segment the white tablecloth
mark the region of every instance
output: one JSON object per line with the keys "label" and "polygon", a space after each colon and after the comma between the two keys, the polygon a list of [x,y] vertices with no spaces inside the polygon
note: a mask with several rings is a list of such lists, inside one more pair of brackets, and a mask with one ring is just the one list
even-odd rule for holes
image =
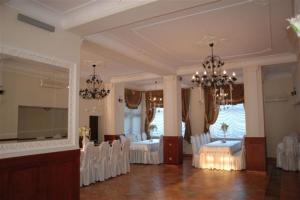
{"label": "white tablecloth", "polygon": [[132,142],[130,145],[130,150],[134,150],[147,151],[158,151],[159,147],[159,139],[153,139],[151,140],[147,140],[135,142]]}
{"label": "white tablecloth", "polygon": [[151,140],[147,140],[136,142],[132,142],[130,145],[130,163],[134,163],[151,164],[159,164],[153,158],[153,157],[152,153],[155,152],[159,151],[159,139],[153,139]]}
{"label": "white tablecloth", "polygon": [[203,145],[204,146],[200,148],[200,152],[207,153],[216,153],[229,154],[233,154],[241,149],[241,141],[237,141],[231,140],[233,141],[227,141],[224,143],[220,140],[217,141]]}
{"label": "white tablecloth", "polygon": [[241,150],[241,145],[242,145],[241,141],[226,141],[226,143],[222,143],[222,141],[214,141],[216,142],[209,143],[202,146],[199,151],[200,157],[200,168],[213,169],[228,170],[232,170],[237,169],[236,163],[234,160],[233,154]]}

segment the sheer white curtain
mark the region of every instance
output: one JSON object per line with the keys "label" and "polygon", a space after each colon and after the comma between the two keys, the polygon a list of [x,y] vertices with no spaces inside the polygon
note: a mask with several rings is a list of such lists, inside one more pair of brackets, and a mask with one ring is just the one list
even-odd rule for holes
{"label": "sheer white curtain", "polygon": [[242,104],[239,104],[230,106],[226,109],[226,107],[222,106],[220,106],[220,110],[217,121],[212,125],[210,127],[210,132],[212,137],[217,138],[223,138],[224,136],[223,132],[221,128],[222,123],[227,123],[225,124],[229,125],[228,129],[226,133],[226,138],[243,138],[246,132],[245,116],[245,112],[244,105]]}
{"label": "sheer white curtain", "polygon": [[130,134],[139,135],[141,134],[142,116],[142,110],[141,105],[136,109],[130,109],[125,106],[125,112],[124,127],[124,131],[125,135]]}

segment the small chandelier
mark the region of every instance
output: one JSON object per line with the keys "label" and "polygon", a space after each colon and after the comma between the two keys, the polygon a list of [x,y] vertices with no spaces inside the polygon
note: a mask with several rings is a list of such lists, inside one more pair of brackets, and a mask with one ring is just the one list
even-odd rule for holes
{"label": "small chandelier", "polygon": [[[237,80],[235,72],[233,72],[231,76],[227,74],[226,70],[221,70],[225,63],[219,56],[214,55],[213,49],[214,45],[214,43],[210,43],[209,45],[211,49],[211,56],[206,57],[203,62],[202,65],[204,69],[203,73],[201,76],[198,71],[192,76],[192,78],[191,82],[198,87],[200,86],[203,88],[213,88],[214,90],[213,96],[216,103],[220,105],[228,105],[229,99],[230,97],[232,101],[232,86],[235,82]],[[230,94],[224,92],[226,87],[229,87],[229,92]]]}
{"label": "small chandelier", "polygon": [[[152,96],[152,93],[150,93],[150,95],[149,99],[150,103],[154,104],[155,105],[162,105],[163,102],[163,98],[161,97]],[[157,81],[155,81],[155,86],[157,91]]]}
{"label": "small chandelier", "polygon": [[92,65],[93,69],[93,74],[88,76],[88,79],[86,80],[87,88],[83,89],[80,89],[79,95],[84,99],[102,99],[108,95],[110,91],[111,90],[106,90],[103,85],[103,82],[98,74],[97,76],[95,72],[96,64]]}

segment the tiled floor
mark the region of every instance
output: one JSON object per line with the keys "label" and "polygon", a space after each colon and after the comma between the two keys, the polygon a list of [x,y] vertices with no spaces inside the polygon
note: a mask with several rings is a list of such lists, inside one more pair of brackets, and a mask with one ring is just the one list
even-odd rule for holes
{"label": "tiled floor", "polygon": [[[130,199],[139,200],[145,200],[152,199],[156,200],[163,199],[171,200],[182,199],[208,200],[213,199],[235,200],[251,199],[255,200],[264,199],[298,199],[299,192],[296,188],[300,189],[300,177],[299,173],[294,173],[282,172],[279,179],[275,175],[272,179],[264,173],[240,171],[233,172],[212,170],[206,170],[196,169],[191,167],[191,159],[188,158],[184,160],[184,164],[179,166],[171,165],[131,165],[131,171],[129,174],[120,176],[106,181],[82,188],[80,191],[81,200],[107,200],[111,199],[116,200]],[[281,182],[280,187],[280,193],[276,184],[268,183],[268,179]],[[297,192],[291,196],[287,192]],[[293,183],[293,187],[288,185]]]}

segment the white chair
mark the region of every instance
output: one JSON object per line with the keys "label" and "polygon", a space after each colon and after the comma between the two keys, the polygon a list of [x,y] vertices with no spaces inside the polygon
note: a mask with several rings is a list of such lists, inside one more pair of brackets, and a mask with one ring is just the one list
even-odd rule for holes
{"label": "white chair", "polygon": [[112,145],[110,153],[110,163],[111,177],[116,177],[116,176],[121,174],[121,163],[120,159],[121,151],[121,145],[119,140],[114,140],[112,143]]}
{"label": "white chair", "polygon": [[121,157],[122,161],[121,165],[122,173],[125,174],[129,172],[130,172],[130,163],[129,158],[130,144],[130,140],[124,140],[126,141],[122,144]]}
{"label": "white chair", "polygon": [[159,141],[159,148],[156,150],[151,152],[150,164],[159,164],[163,163],[163,135],[161,135]]}
{"label": "white chair", "polygon": [[102,142],[97,149],[99,149],[98,150],[95,163],[94,164],[95,169],[96,181],[104,181],[105,179],[105,160],[106,162],[104,153],[105,151],[105,146],[104,142]]}
{"label": "white chair", "polygon": [[242,142],[241,146],[242,146],[241,150],[237,152],[235,154],[234,153],[232,157],[233,167],[231,167],[235,170],[239,170],[246,169],[245,158],[245,151],[244,140],[240,141]]}
{"label": "white chair", "polygon": [[277,149],[277,167],[279,167],[285,170],[292,171],[300,170],[299,169],[299,157],[298,157],[300,153],[299,150],[299,145],[297,136],[291,135],[287,136],[285,136],[282,143],[278,144]]}
{"label": "white chair", "polygon": [[82,161],[80,164],[80,186],[84,185],[86,186],[94,182],[93,174],[93,170],[94,166],[93,165],[93,148],[94,144],[90,142],[91,143],[87,143],[83,150],[83,158],[81,159]]}
{"label": "white chair", "polygon": [[200,134],[200,138],[201,144],[202,145],[206,144],[205,136],[204,132],[203,134]]}
{"label": "white chair", "polygon": [[210,143],[211,141],[211,137],[210,133],[207,133],[207,142]]}
{"label": "white chair", "polygon": [[199,150],[197,146],[197,139],[196,137],[198,136],[191,136],[191,141],[192,145],[193,155],[192,166],[199,168],[199,158],[200,160],[199,154]]}
{"label": "white chair", "polygon": [[103,159],[104,159],[103,161],[105,166],[104,167],[104,178],[107,179],[111,177],[110,162],[110,147],[109,142],[103,142]]}
{"label": "white chair", "polygon": [[202,136],[202,134],[198,134],[194,136],[195,140],[196,149],[198,149],[198,151],[203,144],[204,144],[201,138]]}
{"label": "white chair", "polygon": [[127,139],[124,135],[120,135],[120,138],[121,144],[124,144]]}
{"label": "white chair", "polygon": [[147,135],[144,131],[142,134],[142,140],[144,140],[142,141],[147,140]]}

